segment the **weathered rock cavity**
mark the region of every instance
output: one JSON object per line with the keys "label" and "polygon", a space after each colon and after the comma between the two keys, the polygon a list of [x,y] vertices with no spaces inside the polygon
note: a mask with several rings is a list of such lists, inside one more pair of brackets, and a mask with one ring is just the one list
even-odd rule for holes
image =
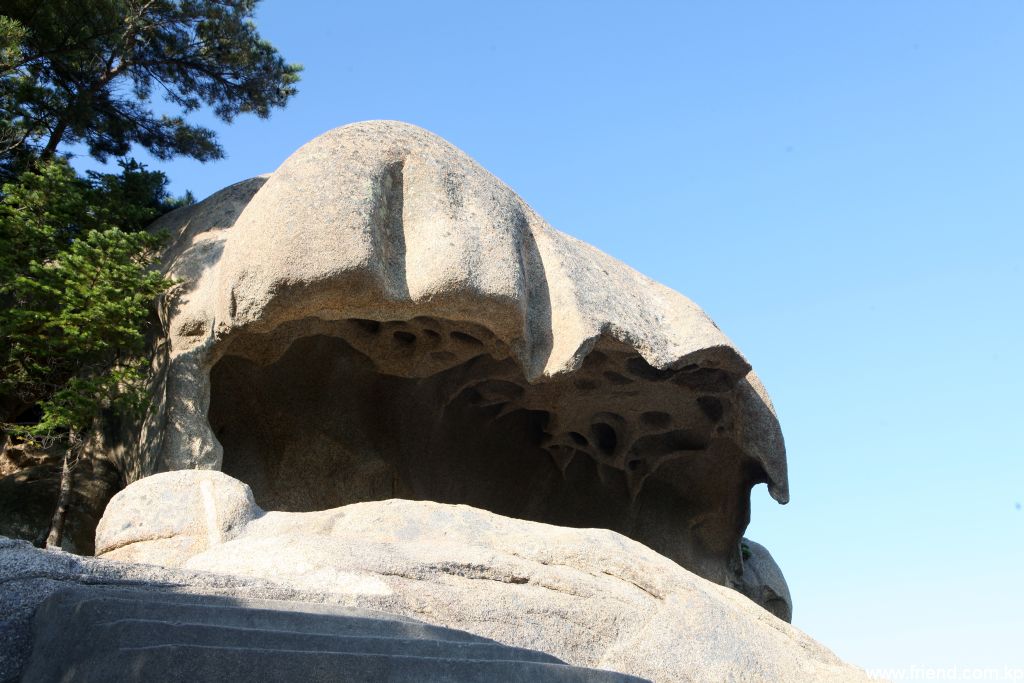
{"label": "weathered rock cavity", "polygon": [[749,518],[749,488],[768,479],[762,467],[736,446],[732,393],[740,378],[706,363],[676,370],[657,370],[624,345],[607,339],[597,343],[576,372],[529,384],[505,345],[482,326],[421,317],[408,321],[349,320],[332,322],[310,319],[284,325],[271,334],[247,334],[234,339],[211,372],[210,425],[224,449],[223,471],[250,484],[261,507],[272,510],[309,511],[395,497],[467,504],[508,516],[567,526],[609,528],[635,538],[702,575],[721,581]]}

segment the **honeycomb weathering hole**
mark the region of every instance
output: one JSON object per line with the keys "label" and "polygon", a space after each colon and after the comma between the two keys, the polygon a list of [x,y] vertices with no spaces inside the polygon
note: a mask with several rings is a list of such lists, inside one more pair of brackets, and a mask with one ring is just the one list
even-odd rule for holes
{"label": "honeycomb weathering hole", "polygon": [[720,582],[748,521],[750,487],[767,479],[762,467],[736,446],[729,392],[737,380],[714,368],[654,369],[630,348],[608,339],[600,340],[576,372],[529,384],[506,346],[480,325],[417,317],[409,321],[307,319],[288,323],[269,334],[239,333],[230,340],[211,372],[210,426],[224,448],[223,471],[249,484],[260,507],[271,510],[309,511],[392,497],[467,504],[504,515],[565,526],[610,528],[642,542],[701,575]]}

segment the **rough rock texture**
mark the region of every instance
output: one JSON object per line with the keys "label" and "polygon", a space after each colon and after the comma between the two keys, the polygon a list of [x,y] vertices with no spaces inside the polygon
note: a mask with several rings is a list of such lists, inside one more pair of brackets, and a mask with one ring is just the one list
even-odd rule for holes
{"label": "rough rock texture", "polygon": [[749,489],[762,482],[780,503],[789,498],[782,434],[766,393],[740,352],[694,303],[585,244],[551,228],[514,192],[449,143],[412,125],[379,121],[345,126],[318,137],[295,153],[272,175],[239,183],[157,222],[174,236],[164,270],[182,282],[163,304],[154,413],[122,443],[121,461],[129,482],[161,470],[220,469],[250,484],[264,509],[308,511],[395,497],[468,504],[508,516],[567,526],[609,528],[636,539],[711,581],[743,588],[740,540],[749,521]]}
{"label": "rough rock texture", "polygon": [[[96,554],[126,561],[142,561],[152,564],[173,567],[183,565],[183,559],[202,552],[234,537],[251,521],[263,514],[254,502],[250,487],[217,471],[181,471],[155,475],[137,482],[114,496],[97,528],[96,541]],[[143,548],[143,556],[135,556]]]}
{"label": "rough rock texture", "polygon": [[[306,513],[264,512],[254,506],[247,489],[219,472],[189,472],[159,474],[128,487],[112,500],[97,532],[97,548],[104,558],[158,563],[256,580],[268,580],[293,589],[327,593],[343,604],[411,617],[442,626],[464,630],[508,645],[547,652],[573,665],[614,670],[659,681],[861,681],[867,677],[803,634],[735,591],[706,581],[635,541],[609,530],[566,528],[507,518],[467,506],[399,500],[359,503],[337,509]],[[184,505],[154,505],[165,497],[174,501],[184,492]]]}

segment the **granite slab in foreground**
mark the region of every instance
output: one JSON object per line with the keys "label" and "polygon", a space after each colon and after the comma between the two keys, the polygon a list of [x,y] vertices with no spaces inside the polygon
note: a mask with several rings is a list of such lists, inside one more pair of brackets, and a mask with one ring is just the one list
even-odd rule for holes
{"label": "granite slab in foreground", "polygon": [[58,590],[37,609],[33,621],[33,648],[21,680],[34,682],[95,683],[126,681],[174,683],[274,681],[331,682],[339,680],[490,683],[494,681],[527,681],[541,683],[644,683],[644,679],[613,672],[571,666],[545,653],[505,645],[461,631],[428,625],[411,619],[364,610],[294,602],[181,594],[126,588],[117,589],[82,586]]}

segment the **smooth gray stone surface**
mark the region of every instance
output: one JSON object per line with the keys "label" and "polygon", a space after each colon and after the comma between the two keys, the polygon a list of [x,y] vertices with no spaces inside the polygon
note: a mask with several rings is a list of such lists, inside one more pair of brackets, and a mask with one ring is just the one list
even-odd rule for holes
{"label": "smooth gray stone surface", "polygon": [[[173,643],[177,645],[251,649],[270,651],[279,650],[306,651],[466,659],[527,661],[558,664],[564,663],[545,653],[488,642],[467,642],[460,640],[404,637],[400,634],[369,636],[356,635],[342,636],[319,633],[302,633],[269,629],[216,626],[183,622],[163,622],[154,620],[120,619],[113,622],[79,625],[90,632],[93,643],[110,646],[112,655],[123,649],[151,647],[155,643]],[[91,643],[88,649],[97,653],[97,645]]]}
{"label": "smooth gray stone surface", "polygon": [[33,620],[34,646],[22,682],[177,681],[375,681],[636,681],[643,680],[618,673],[570,666],[545,653],[507,646],[459,631],[354,609],[277,601],[165,594],[138,590],[78,587],[57,592],[39,607]]}
{"label": "smooth gray stone surface", "polygon": [[[487,643],[494,641],[460,631],[438,627],[378,612],[337,607],[329,611],[306,611],[307,604],[282,601],[257,601],[253,608],[249,600],[211,599],[207,596],[185,596],[141,591],[95,592],[91,589],[70,589],[55,595],[40,607],[36,618],[72,620],[82,624],[105,624],[127,619],[147,621],[177,622],[254,630],[269,630],[300,634],[345,635],[432,639]],[[167,600],[168,595],[173,598],[195,597],[197,601]],[[209,604],[203,604],[200,600],[209,600]]]}
{"label": "smooth gray stone surface", "polygon": [[625,683],[643,680],[623,674],[558,664],[496,660],[473,660],[394,656],[367,654],[227,649],[213,647],[169,645],[142,649],[121,650],[117,657],[97,658],[81,663],[59,680],[68,683],[105,683],[113,681],[150,681],[192,683],[198,681],[292,682],[385,681],[427,683],[493,683],[497,682],[520,683],[574,682],[585,683]]}
{"label": "smooth gray stone surface", "polygon": [[[114,600],[125,600],[135,604],[139,603],[140,594],[144,595],[146,604],[179,605],[197,605],[209,607],[236,607],[243,605],[253,610],[264,609],[276,614],[286,611],[312,615],[362,617],[378,620],[384,619],[433,628],[437,628],[405,616],[385,613],[376,610],[340,605],[302,602],[284,599],[264,599],[247,596],[243,598],[227,595],[213,595],[186,593],[171,593],[153,586],[135,586],[119,588],[113,585],[91,585],[87,587],[70,587],[51,596],[48,604],[55,605],[64,602],[81,603],[83,594],[90,598]],[[470,639],[487,640],[471,634],[465,634]]]}

